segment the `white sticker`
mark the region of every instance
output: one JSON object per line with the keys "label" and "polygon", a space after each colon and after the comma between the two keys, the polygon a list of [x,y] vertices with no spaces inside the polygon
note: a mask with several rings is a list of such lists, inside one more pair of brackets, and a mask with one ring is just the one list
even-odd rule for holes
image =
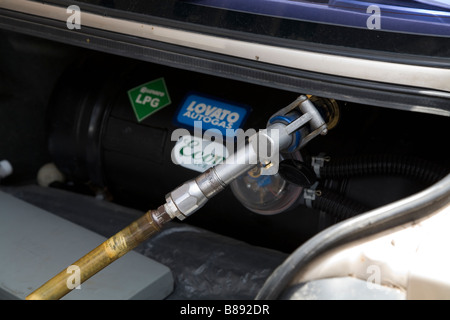
{"label": "white sticker", "polygon": [[200,172],[203,172],[212,167],[223,162],[229,155],[228,151],[223,144],[209,140],[200,138],[195,136],[186,135],[179,138],[172,151],[172,161],[176,164],[180,165],[186,168]]}

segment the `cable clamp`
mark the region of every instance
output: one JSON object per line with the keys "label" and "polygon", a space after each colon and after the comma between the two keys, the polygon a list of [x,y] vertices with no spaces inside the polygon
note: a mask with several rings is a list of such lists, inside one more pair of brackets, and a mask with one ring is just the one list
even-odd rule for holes
{"label": "cable clamp", "polygon": [[316,194],[317,196],[316,190],[318,186],[319,182],[317,180],[310,188],[306,189],[304,189],[304,195],[305,203],[308,208],[312,208],[312,200],[313,202],[316,198]]}
{"label": "cable clamp", "polygon": [[330,158],[328,155],[327,157],[325,153],[321,153],[317,156],[313,156],[311,162],[311,164],[317,177],[320,178],[320,171],[324,164],[330,160]]}

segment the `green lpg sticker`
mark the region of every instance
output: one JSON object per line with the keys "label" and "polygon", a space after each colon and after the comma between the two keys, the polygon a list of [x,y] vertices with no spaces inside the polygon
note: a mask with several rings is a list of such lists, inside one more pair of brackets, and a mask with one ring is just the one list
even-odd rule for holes
{"label": "green lpg sticker", "polygon": [[132,106],[138,121],[140,122],[154,113],[169,105],[171,102],[169,94],[165,84],[164,78],[159,78],[134,88],[128,91],[128,95]]}

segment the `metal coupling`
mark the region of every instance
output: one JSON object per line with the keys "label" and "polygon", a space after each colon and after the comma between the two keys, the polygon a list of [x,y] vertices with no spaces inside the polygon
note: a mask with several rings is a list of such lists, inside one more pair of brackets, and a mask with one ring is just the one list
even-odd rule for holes
{"label": "metal coupling", "polygon": [[176,217],[181,220],[183,220],[188,216],[199,209],[207,202],[208,198],[203,194],[195,180],[191,180],[181,185],[175,189],[166,196],[166,201],[165,210],[172,218]]}
{"label": "metal coupling", "polygon": [[165,212],[172,218],[176,217],[181,220],[182,220],[199,209],[212,197],[221,191],[226,187],[226,183],[221,180],[217,175],[214,168],[211,168],[192,180],[186,182],[168,194],[166,196],[166,203],[164,207]]}

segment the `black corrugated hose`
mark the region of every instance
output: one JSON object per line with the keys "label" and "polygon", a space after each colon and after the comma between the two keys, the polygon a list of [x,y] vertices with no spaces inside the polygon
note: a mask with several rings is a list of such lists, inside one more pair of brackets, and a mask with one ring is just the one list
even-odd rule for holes
{"label": "black corrugated hose", "polygon": [[409,156],[397,155],[370,155],[368,156],[359,156],[348,158],[333,159],[329,162],[325,162],[324,166],[320,170],[320,178],[331,179],[339,179],[358,176],[371,175],[399,175],[417,180],[427,185],[430,185],[442,179],[448,173],[448,169],[425,160]]}
{"label": "black corrugated hose", "polygon": [[371,209],[341,194],[339,194],[327,189],[320,189],[320,195],[316,195],[315,199],[312,203],[312,208],[321,211],[325,212],[330,215],[334,217],[337,221],[341,221],[357,215],[361,213],[365,212]]}
{"label": "black corrugated hose", "polygon": [[[329,180],[339,180],[359,176],[382,175],[397,175],[412,179],[423,183],[427,186],[431,185],[442,179],[450,170],[425,160],[409,156],[397,155],[366,155],[360,156],[335,159],[324,162],[324,166],[320,170],[320,179]],[[313,208],[327,213],[334,217],[337,221],[341,221],[372,209],[350,199],[343,195],[328,189],[324,185],[320,189],[320,194],[315,196],[315,200],[311,202]]]}

